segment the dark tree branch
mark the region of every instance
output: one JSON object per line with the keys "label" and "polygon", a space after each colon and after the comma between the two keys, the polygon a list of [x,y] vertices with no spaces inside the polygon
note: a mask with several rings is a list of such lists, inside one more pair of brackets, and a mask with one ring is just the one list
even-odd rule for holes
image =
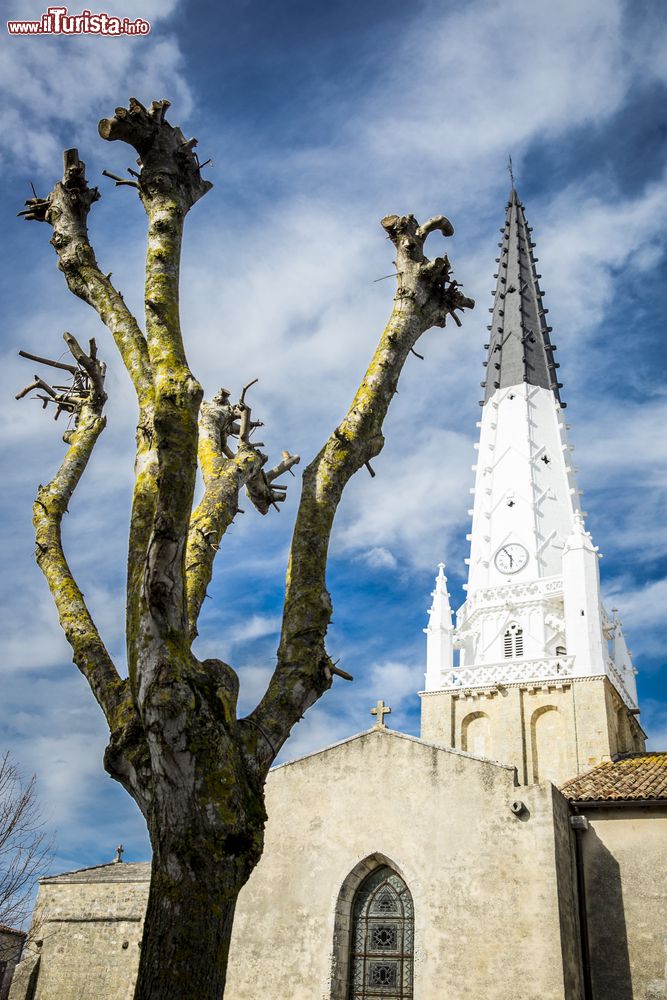
{"label": "dark tree branch", "polygon": [[12,926],[20,925],[27,915],[35,879],[45,873],[52,856],[52,842],[46,833],[36,797],[36,776],[25,782],[18,768],[6,752],[0,759],[0,924]]}

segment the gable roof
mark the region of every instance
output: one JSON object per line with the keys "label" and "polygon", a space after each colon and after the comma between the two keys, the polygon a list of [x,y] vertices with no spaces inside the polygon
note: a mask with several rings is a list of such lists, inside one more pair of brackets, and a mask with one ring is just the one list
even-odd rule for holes
{"label": "gable roof", "polygon": [[0,934],[6,934],[24,938],[27,936],[27,932],[14,928],[8,926],[0,923]]}
{"label": "gable roof", "polygon": [[143,882],[150,881],[151,867],[151,862],[114,862],[44,877],[39,880],[40,884],[61,882],[70,883],[118,882]]}
{"label": "gable roof", "polygon": [[603,801],[611,803],[625,801],[667,800],[667,752],[645,752],[624,755],[598,765],[584,774],[572,779],[561,786],[560,791],[571,801],[578,802]]}
{"label": "gable roof", "polygon": [[441,751],[442,753],[456,756],[487,764],[512,772],[516,771],[515,767],[496,760],[432,742],[383,726],[382,727],[375,725],[369,729],[358,733],[334,743],[273,766],[270,773],[289,766],[305,761],[361,739],[376,736],[383,738],[389,737],[411,742],[426,747]]}

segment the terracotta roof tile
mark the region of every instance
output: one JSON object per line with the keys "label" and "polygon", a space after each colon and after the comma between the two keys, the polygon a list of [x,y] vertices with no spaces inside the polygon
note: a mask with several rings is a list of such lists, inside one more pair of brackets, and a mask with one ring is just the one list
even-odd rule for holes
{"label": "terracotta roof tile", "polygon": [[565,783],[560,790],[569,799],[573,801],[607,800],[611,801],[628,800],[667,799],[667,752],[650,752],[624,755],[610,761],[602,763],[591,770]]}

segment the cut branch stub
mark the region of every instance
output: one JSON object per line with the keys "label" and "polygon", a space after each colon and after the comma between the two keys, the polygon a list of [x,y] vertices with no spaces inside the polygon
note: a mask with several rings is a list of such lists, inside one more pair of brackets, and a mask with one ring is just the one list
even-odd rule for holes
{"label": "cut branch stub", "polygon": [[72,385],[52,387],[38,375],[34,376],[34,381],[18,393],[15,398],[21,399],[34,389],[42,389],[44,393],[38,393],[37,397],[42,403],[45,409],[50,402],[56,406],[55,419],[59,417],[61,412],[73,414],[75,418],[74,428],[65,432],[63,439],[66,443],[70,444],[82,418],[87,422],[100,419],[107,397],[104,387],[106,365],[98,359],[96,345],[93,338],[90,342],[90,354],[86,354],[77,341],[70,333],[64,332],[63,337],[78,366],[74,366],[21,352],[21,355],[49,366],[70,372],[72,376]]}
{"label": "cut branch stub", "polygon": [[154,388],[146,343],[135,318],[129,311],[122,297],[111,282],[110,276],[101,272],[88,237],[87,220],[91,205],[101,197],[97,188],[89,188],[85,174],[85,164],[80,160],[76,148],[64,151],[64,175],[46,198],[32,198],[25,203],[27,207],[21,214],[25,219],[46,222],[53,227],[51,242],[59,258],[59,266],[70,290],[94,309],[112,334],[134,385],[142,408],[152,401]]}
{"label": "cut branch stub", "polygon": [[[300,462],[300,456],[283,452],[283,458],[281,462],[266,474],[262,468],[246,482],[246,493],[255,507],[264,516],[272,506],[278,510],[278,503],[285,502],[287,487],[274,482],[278,477]],[[266,462],[266,457],[260,454],[264,462]]]}
{"label": "cut branch stub", "polygon": [[141,171],[138,177],[138,184],[141,195],[150,197],[178,193],[180,202],[185,204],[186,211],[212,187],[212,183],[202,178],[200,165],[194,149],[198,142],[194,138],[186,140],[180,129],[169,124],[164,117],[170,101],[154,101],[148,110],[136,98],[130,98],[128,108],[116,108],[114,117],[100,120],[98,127],[100,136],[107,141],[121,140],[132,146],[137,152]]}
{"label": "cut branch stub", "polygon": [[432,217],[421,227],[413,215],[403,216],[391,215],[381,219],[381,224],[396,248],[397,256],[396,262],[398,285],[395,299],[411,299],[422,313],[426,328],[433,326],[444,326],[450,314],[459,326],[460,321],[455,311],[474,307],[474,301],[460,293],[458,284],[451,276],[451,266],[447,256],[438,257],[431,261],[424,255],[424,244],[430,233],[439,232],[446,237],[453,236],[454,229],[450,221],[442,215]]}
{"label": "cut branch stub", "polygon": [[64,214],[68,223],[81,229],[86,237],[86,221],[91,205],[100,198],[99,190],[88,186],[85,174],[85,163],[79,159],[78,150],[74,148],[63,151],[64,168],[62,181],[56,184],[53,191],[44,199],[36,197],[25,201],[26,209],[18,214],[28,220],[47,222],[54,226],[54,236],[51,241],[55,248],[59,249],[57,226],[58,222]]}
{"label": "cut branch stub", "polygon": [[[230,391],[221,388],[211,400],[202,402],[200,411],[198,453],[205,488],[203,497],[190,518],[186,556],[188,617],[191,639],[197,635],[197,622],[213,570],[213,564],[223,536],[239,511],[238,498],[240,489],[245,485],[249,498],[260,513],[265,514],[285,499],[286,487],[274,481],[298,463],[299,457],[283,451],[281,462],[268,472],[263,471],[268,457],[259,450],[259,444],[248,440],[251,430],[262,422],[250,420],[250,408],[244,399],[252,382],[243,388],[238,404],[230,404]],[[231,435],[239,438],[234,451],[230,445]]]}

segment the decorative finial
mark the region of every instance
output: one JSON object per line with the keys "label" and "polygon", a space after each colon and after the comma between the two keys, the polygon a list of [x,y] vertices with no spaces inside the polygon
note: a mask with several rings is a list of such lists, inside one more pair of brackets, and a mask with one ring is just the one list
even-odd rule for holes
{"label": "decorative finial", "polygon": [[122,863],[122,855],[124,852],[124,848],[122,843],[117,846],[116,851],[116,856],[113,863]]}
{"label": "decorative finial", "polygon": [[431,596],[442,595],[449,597],[447,590],[447,578],[445,574],[445,563],[441,561],[438,565],[438,573],[436,579],[436,588],[431,594]]}
{"label": "decorative finial", "polygon": [[508,171],[510,176],[512,189],[513,190],[515,189],[513,169],[512,160],[511,155],[508,155]]}
{"label": "decorative finial", "polygon": [[379,729],[387,728],[384,721],[384,716],[392,711],[390,707],[386,707],[383,700],[379,700],[376,706],[370,709],[370,714],[377,717],[377,721],[374,728]]}

